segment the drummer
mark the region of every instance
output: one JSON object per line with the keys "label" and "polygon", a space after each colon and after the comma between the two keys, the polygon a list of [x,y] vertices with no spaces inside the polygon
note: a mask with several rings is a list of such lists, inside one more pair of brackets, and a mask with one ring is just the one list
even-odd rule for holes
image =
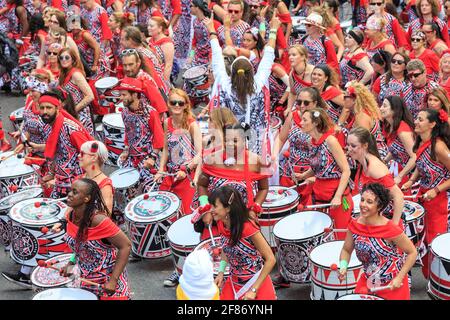
{"label": "drummer", "polygon": [[122,117],[125,128],[125,136],[124,140],[125,148],[119,157],[118,164],[123,167],[134,167],[140,171],[140,179],[146,193],[151,187],[150,185],[153,181],[153,176],[150,172],[151,168],[156,166],[160,159],[160,152],[164,146],[164,133],[159,116],[155,109],[140,98],[144,92],[143,88],[144,84],[141,80],[132,78],[125,77],[115,89],[120,91],[121,99],[125,107],[122,113]]}
{"label": "drummer", "polygon": [[339,275],[340,281],[345,281],[348,264],[352,252],[355,248],[358,259],[362,262],[364,271],[356,286],[355,293],[366,293],[373,287],[385,287],[384,290],[374,293],[387,300],[410,300],[410,294],[407,274],[414,265],[417,255],[415,246],[398,225],[381,214],[390,202],[390,195],[388,190],[380,184],[376,183],[366,185],[363,189],[360,204],[361,214],[358,219],[351,220],[343,248],[340,255]]}
{"label": "drummer", "polygon": [[[125,234],[109,219],[110,214],[102,198],[101,192],[97,183],[90,179],[83,178],[74,182],[68,196],[67,204],[70,208],[67,213],[67,232],[64,238],[75,254],[75,263],[71,260],[61,271],[62,275],[67,276],[71,273],[70,266],[76,263],[80,271],[80,276],[92,282],[98,283],[100,287],[81,281],[81,287],[93,292],[101,299],[109,299],[126,300],[130,299],[130,291],[126,267],[128,256],[131,250],[131,242]],[[94,257],[101,257],[100,260]]]}

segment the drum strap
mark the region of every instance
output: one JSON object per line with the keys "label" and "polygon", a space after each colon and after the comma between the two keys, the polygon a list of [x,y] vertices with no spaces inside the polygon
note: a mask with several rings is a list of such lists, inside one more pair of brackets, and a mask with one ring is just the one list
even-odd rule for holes
{"label": "drum strap", "polygon": [[231,277],[230,276],[230,281],[232,289],[234,293],[234,296],[235,300],[239,300],[239,298],[245,294],[253,285],[257,280],[262,271],[263,268],[261,268],[257,273],[252,276],[240,290],[236,293],[233,282]]}

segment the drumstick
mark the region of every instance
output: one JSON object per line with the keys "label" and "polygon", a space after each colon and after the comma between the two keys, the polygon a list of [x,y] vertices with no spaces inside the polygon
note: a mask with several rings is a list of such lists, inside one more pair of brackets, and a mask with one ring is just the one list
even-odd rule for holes
{"label": "drumstick", "polygon": [[67,200],[67,197],[62,197],[64,198],[55,199],[47,201],[35,202],[35,204],[34,204],[36,208],[38,208],[43,205],[48,205],[50,204],[59,202]]}
{"label": "drumstick", "polygon": [[325,203],[327,204],[322,204],[312,205],[304,206],[303,204],[299,204],[297,208],[300,212],[301,211],[304,209],[313,209],[326,208],[331,206],[331,203]]}
{"label": "drumstick", "polygon": [[326,233],[333,232],[346,232],[349,230],[347,229],[338,229],[328,228],[324,228],[324,232],[328,232]]}
{"label": "drumstick", "polygon": [[29,186],[14,186],[17,187],[19,189],[25,190],[27,189],[40,188],[43,186],[39,185],[31,185]]}
{"label": "drumstick", "polygon": [[387,285],[389,286],[375,287],[371,288],[368,290],[372,293],[388,289],[391,289],[392,287],[392,285]]}
{"label": "drumstick", "polygon": [[12,154],[5,157],[0,158],[0,162],[4,161],[16,155],[18,153],[14,152]]}
{"label": "drumstick", "polygon": [[131,170],[124,171],[119,173],[119,175],[122,175],[133,171],[137,169],[134,168],[129,169]]}
{"label": "drumstick", "polygon": [[210,237],[212,241],[213,246],[216,247],[216,245],[213,235],[211,227],[211,224],[208,224],[208,228],[210,236]]}
{"label": "drumstick", "polygon": [[[300,187],[304,185],[305,185],[309,184],[305,181],[306,182],[303,182],[299,184],[293,185],[295,186],[287,187],[287,189],[297,189],[295,188]],[[282,190],[281,188],[280,190]]]}
{"label": "drumstick", "polygon": [[415,196],[413,195],[409,195],[411,196],[404,196],[404,199],[419,199],[423,197],[424,196],[419,196],[415,195]]}
{"label": "drumstick", "polygon": [[191,172],[186,165],[182,165],[180,168],[181,171],[185,172],[187,177],[190,182],[191,187],[195,188],[195,185],[192,178],[191,179],[190,172]]}
{"label": "drumstick", "polygon": [[101,287],[101,285],[95,282],[89,280],[85,278],[79,277],[78,280],[85,283],[99,287]]}

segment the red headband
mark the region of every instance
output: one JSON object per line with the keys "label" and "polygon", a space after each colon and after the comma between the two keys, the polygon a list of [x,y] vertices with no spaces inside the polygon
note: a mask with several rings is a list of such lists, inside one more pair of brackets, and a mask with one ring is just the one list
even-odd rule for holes
{"label": "red headband", "polygon": [[54,105],[59,108],[61,106],[61,102],[56,98],[52,96],[46,95],[44,95],[39,98],[39,104],[45,103],[49,103],[53,105]]}
{"label": "red headband", "polygon": [[350,86],[347,88],[347,92],[349,93],[349,95],[356,97],[356,91],[354,87]]}

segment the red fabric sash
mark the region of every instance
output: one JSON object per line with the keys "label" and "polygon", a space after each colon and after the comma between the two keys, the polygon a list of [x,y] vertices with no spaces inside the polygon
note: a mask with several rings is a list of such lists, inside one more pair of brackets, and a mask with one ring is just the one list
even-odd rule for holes
{"label": "red fabric sash", "polygon": [[348,229],[354,234],[369,237],[376,238],[391,239],[396,237],[402,234],[403,230],[397,225],[395,225],[390,219],[386,225],[378,226],[371,226],[358,223],[356,219],[352,219],[348,225]]}
{"label": "red fabric sash", "polygon": [[421,155],[431,144],[431,140],[427,140],[429,141],[423,142],[424,143],[420,146],[419,147],[417,151],[416,150],[416,154],[417,160]]}
{"label": "red fabric sash", "polygon": [[329,136],[334,134],[334,130],[332,127],[331,129],[323,134],[317,142],[313,137],[311,140],[311,141],[314,146],[318,146],[322,144]]}
{"label": "red fabric sash", "polygon": [[[100,224],[95,227],[90,227],[88,228],[86,241],[92,241],[104,239],[113,237],[117,235],[121,230],[114,224],[110,218],[105,218]],[[76,238],[78,231],[79,227],[74,224],[69,218],[69,212],[66,217],[67,219],[67,232],[71,237]]]}
{"label": "red fabric sash", "polygon": [[342,92],[337,88],[333,86],[329,86],[326,90],[322,92],[321,97],[326,101],[330,100],[342,94]]}
{"label": "red fabric sash", "polygon": [[293,115],[293,120],[296,125],[300,128],[301,128],[301,126],[302,120],[301,120],[299,112],[294,112]]}
{"label": "red fabric sash", "polygon": [[290,15],[290,13],[286,13],[282,14],[281,13],[277,13],[277,17],[279,18],[282,23],[292,23],[292,19]]}
{"label": "red fabric sash", "polygon": [[291,74],[292,74],[293,79],[297,82],[307,87],[311,87],[312,85],[312,83],[306,81],[301,78],[300,77],[295,71],[296,70],[292,70]]}
{"label": "red fabric sash", "polygon": [[[247,238],[253,235],[259,231],[260,231],[260,228],[251,220],[244,222],[243,230],[241,235],[241,239],[243,238]],[[225,227],[222,221],[217,221],[217,226],[218,232],[228,238],[231,238],[231,231],[225,228]]]}
{"label": "red fabric sash", "polygon": [[64,86],[68,83],[69,83],[71,79],[73,74],[78,71],[81,72],[80,70],[76,68],[72,68],[68,73],[66,76],[66,77],[63,82],[63,86]]}

